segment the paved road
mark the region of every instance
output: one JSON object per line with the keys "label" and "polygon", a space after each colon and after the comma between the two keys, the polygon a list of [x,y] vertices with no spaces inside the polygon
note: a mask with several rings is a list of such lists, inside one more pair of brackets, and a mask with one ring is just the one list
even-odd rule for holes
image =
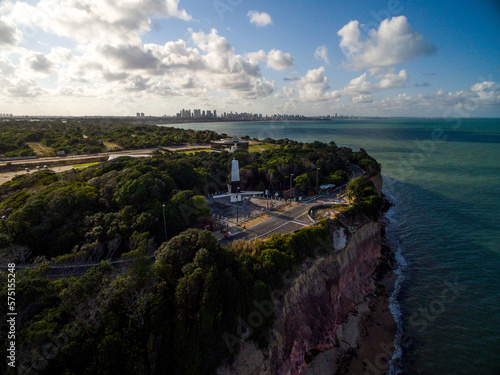
{"label": "paved road", "polygon": [[[49,163],[53,164],[56,163],[62,163],[73,160],[78,161],[82,161],[88,159],[95,159],[101,157],[108,157],[114,155],[120,155],[151,154],[160,148],[152,148],[148,149],[126,150],[118,151],[114,151],[92,154],[73,155],[73,154],[63,156],[49,157],[43,157],[32,159],[24,159],[5,161],[1,161],[0,165],[4,165],[7,163],[14,165],[19,164],[23,165],[28,164],[37,165],[41,165]],[[211,144],[201,144],[197,145],[192,145],[188,146],[184,145],[163,147],[161,148],[171,151],[180,151],[209,148]]]}
{"label": "paved road", "polygon": [[[231,232],[236,233],[230,238],[225,240],[223,239],[219,240],[220,244],[225,245],[229,244],[233,241],[242,239],[249,240],[260,238],[267,237],[275,233],[280,233],[284,234],[293,232],[311,224],[307,214],[310,208],[318,204],[338,201],[337,196],[340,190],[345,188],[346,183],[329,194],[321,195],[310,199],[280,214],[276,214],[271,218],[244,230],[240,231],[236,228],[230,228]],[[349,168],[353,173],[353,179],[361,176],[365,173],[358,166],[350,165]],[[269,214],[274,215],[270,211]]]}

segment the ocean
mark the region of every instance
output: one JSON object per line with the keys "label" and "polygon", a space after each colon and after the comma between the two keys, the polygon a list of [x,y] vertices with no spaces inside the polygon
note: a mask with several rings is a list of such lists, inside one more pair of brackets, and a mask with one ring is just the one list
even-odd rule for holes
{"label": "ocean", "polygon": [[500,119],[454,119],[392,118],[383,119],[292,122],[238,122],[183,124],[175,127],[212,130],[234,136],[286,138],[304,142],[321,141],[358,149],[363,148],[381,163],[384,182],[384,193],[394,204],[387,215],[386,239],[398,257],[398,280],[396,290],[392,297],[391,310],[398,323],[399,331],[396,339],[397,353],[391,362],[391,374],[468,374],[500,375],[500,237],[499,231],[500,193]]}

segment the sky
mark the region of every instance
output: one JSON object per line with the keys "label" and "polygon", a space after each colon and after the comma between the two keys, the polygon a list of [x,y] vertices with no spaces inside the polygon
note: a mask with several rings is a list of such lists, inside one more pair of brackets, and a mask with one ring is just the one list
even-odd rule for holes
{"label": "sky", "polygon": [[182,109],[194,109],[271,114],[389,116],[446,117],[500,117],[500,2],[496,0],[435,1],[377,0],[264,1],[256,0],[46,0],[20,1],[0,0],[0,114],[77,116],[84,115],[130,116],[140,111],[152,116],[174,115]]}

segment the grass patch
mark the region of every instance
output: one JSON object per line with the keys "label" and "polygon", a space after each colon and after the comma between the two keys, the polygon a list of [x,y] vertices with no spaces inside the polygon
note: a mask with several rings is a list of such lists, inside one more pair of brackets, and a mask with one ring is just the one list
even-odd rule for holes
{"label": "grass patch", "polygon": [[41,157],[50,156],[54,156],[55,154],[54,150],[52,148],[45,146],[38,142],[26,142],[27,145],[35,152],[37,156]]}
{"label": "grass patch", "polygon": [[205,149],[198,149],[192,150],[180,151],[178,152],[186,154],[191,155],[200,152],[211,152],[211,149],[207,148],[203,148]]}
{"label": "grass patch", "polygon": [[93,165],[99,164],[101,162],[91,162],[93,163],[76,164],[71,166],[74,168],[79,169],[83,169]]}
{"label": "grass patch", "polygon": [[104,147],[105,145],[106,151],[108,151],[121,150],[122,148],[117,144],[112,142],[104,141],[103,140]]}
{"label": "grass patch", "polygon": [[267,150],[275,149],[279,145],[269,144],[257,144],[253,145],[250,145],[249,147],[249,151],[252,152],[263,152]]}

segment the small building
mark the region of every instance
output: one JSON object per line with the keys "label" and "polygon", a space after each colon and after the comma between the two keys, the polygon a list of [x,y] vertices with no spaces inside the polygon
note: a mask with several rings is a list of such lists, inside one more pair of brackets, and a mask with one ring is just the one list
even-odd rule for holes
{"label": "small building", "polygon": [[248,151],[249,147],[249,143],[250,142],[235,138],[228,138],[212,141],[211,142],[211,151],[224,151],[233,152],[237,150]]}
{"label": "small building", "polygon": [[331,184],[327,184],[325,185],[320,185],[319,187],[321,192],[330,192],[334,190],[336,186],[337,185]]}

